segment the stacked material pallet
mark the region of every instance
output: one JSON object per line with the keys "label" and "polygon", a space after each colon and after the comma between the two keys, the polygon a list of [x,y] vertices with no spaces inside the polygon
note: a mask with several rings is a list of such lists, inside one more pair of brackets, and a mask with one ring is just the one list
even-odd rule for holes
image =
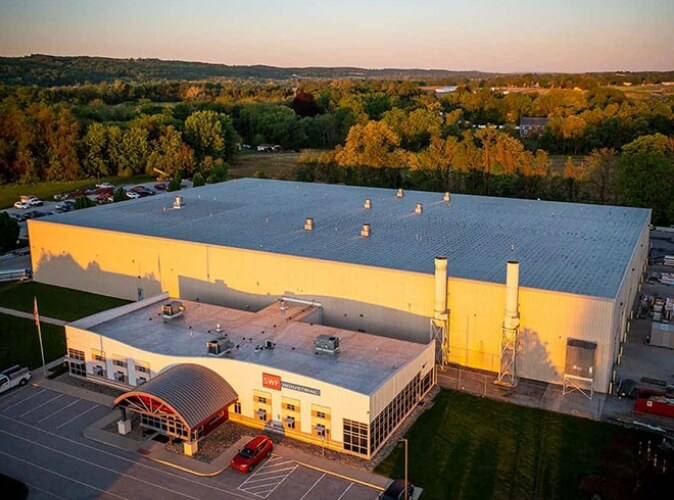
{"label": "stacked material pallet", "polygon": [[660,282],[663,284],[670,285],[674,286],[674,273],[661,273]]}

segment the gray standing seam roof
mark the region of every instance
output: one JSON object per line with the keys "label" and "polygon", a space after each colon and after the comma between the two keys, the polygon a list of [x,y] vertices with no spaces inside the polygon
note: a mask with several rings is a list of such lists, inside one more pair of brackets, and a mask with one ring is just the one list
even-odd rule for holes
{"label": "gray standing seam roof", "polygon": [[114,404],[118,405],[130,396],[145,394],[158,398],[169,405],[184,419],[186,424],[192,429],[236,400],[238,396],[235,390],[220,375],[205,367],[194,364],[186,363],[176,365],[161,373],[151,380],[116,398]]}
{"label": "gray standing seam roof", "polygon": [[[175,192],[57,215],[44,219],[51,222],[209,244],[424,273],[433,274],[435,255],[448,256],[448,276],[504,284],[506,261],[513,259],[520,260],[520,286],[594,296],[614,298],[644,227],[650,220],[649,209],[463,195],[452,195],[451,204],[443,203],[441,193],[406,191],[404,198],[396,198],[396,190],[388,189],[253,179],[243,179],[181,191],[185,205],[181,210],[171,208]],[[363,223],[371,223],[371,236],[363,239],[359,234]],[[303,231],[306,217],[313,217],[315,225],[314,231]],[[416,202],[423,202],[423,214],[414,214]],[[363,209],[365,198],[372,199],[373,208]]]}

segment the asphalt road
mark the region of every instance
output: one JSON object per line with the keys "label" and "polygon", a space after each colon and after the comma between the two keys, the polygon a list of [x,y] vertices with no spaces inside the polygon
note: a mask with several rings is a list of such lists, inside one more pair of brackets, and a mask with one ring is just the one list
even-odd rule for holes
{"label": "asphalt road", "polygon": [[88,440],[82,436],[82,429],[110,412],[110,408],[71,396],[29,385],[0,395],[0,473],[21,480],[29,486],[31,499],[119,498],[124,499],[198,499],[219,498],[301,500],[315,499],[328,500],[373,500],[378,495],[375,490],[304,467],[287,458],[275,455],[256,468],[253,473],[246,475],[228,469],[215,478],[201,478],[156,463],[137,454],[127,452]]}

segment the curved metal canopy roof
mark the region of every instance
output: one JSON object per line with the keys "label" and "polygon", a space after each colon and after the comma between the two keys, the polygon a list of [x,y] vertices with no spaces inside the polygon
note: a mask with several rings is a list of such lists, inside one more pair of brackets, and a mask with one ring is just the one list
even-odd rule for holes
{"label": "curved metal canopy roof", "polygon": [[123,394],[116,398],[114,402],[115,406],[135,397],[148,397],[157,399],[173,410],[184,422],[189,428],[194,428],[236,400],[238,395],[228,382],[215,372],[205,367],[195,364],[178,364],[162,372],[154,378],[133,390]]}

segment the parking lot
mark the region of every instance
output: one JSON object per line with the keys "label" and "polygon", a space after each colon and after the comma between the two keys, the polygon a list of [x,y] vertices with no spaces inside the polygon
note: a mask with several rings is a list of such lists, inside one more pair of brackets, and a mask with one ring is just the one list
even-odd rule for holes
{"label": "parking lot", "polygon": [[286,457],[275,455],[263,462],[250,474],[245,475],[229,469],[212,478],[201,478],[154,462],[136,453],[130,453],[88,440],[82,436],[82,429],[111,412],[109,407],[48,389],[30,385],[0,395],[0,473],[21,480],[30,487],[30,498],[149,498],[227,498],[297,500],[313,499],[330,500],[373,500],[378,494],[377,490],[316,470],[308,468]]}

